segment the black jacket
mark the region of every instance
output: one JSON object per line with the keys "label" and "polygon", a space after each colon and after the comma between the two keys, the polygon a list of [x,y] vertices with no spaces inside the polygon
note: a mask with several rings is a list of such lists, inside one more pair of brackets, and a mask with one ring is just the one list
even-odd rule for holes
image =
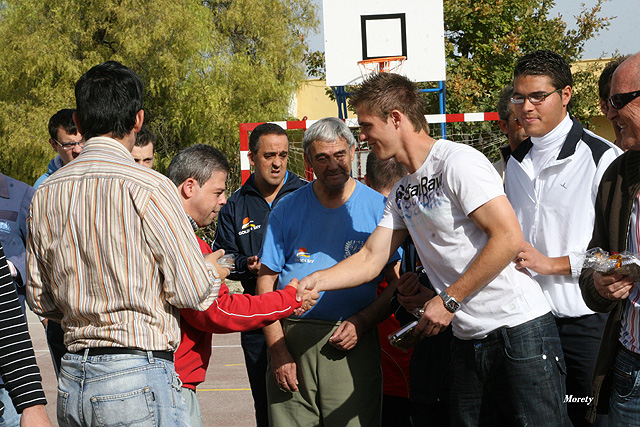
{"label": "black jacket", "polygon": [[270,212],[283,197],[308,183],[289,171],[286,181],[270,207],[255,185],[253,173],[241,188],[234,192],[220,211],[217,226],[216,234],[213,245],[213,250],[224,249],[226,254],[235,254],[235,271],[228,277],[233,280],[240,280],[246,293],[254,295],[257,276],[247,270],[247,258],[258,254],[261,248]]}

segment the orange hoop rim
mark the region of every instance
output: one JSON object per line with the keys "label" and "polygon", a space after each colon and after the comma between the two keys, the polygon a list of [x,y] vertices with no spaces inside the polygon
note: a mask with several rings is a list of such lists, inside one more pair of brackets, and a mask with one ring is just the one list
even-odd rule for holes
{"label": "orange hoop rim", "polygon": [[397,61],[402,61],[406,60],[406,56],[390,56],[392,57],[387,57],[371,58],[363,60],[356,62],[360,65],[370,64],[375,63],[379,63]]}

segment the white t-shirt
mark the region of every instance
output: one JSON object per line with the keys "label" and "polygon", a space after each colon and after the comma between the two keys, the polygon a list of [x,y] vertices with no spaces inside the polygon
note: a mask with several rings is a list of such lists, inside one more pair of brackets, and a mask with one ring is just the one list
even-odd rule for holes
{"label": "white t-shirt", "polygon": [[[409,229],[421,260],[435,289],[440,292],[456,281],[466,270],[488,241],[488,236],[467,216],[472,212],[489,201],[504,194],[501,178],[483,154],[468,146],[440,139],[435,143],[423,165],[414,173],[406,176],[396,184],[390,194],[380,226],[392,229]],[[494,280],[462,301],[461,308],[453,318],[453,331],[455,336],[461,339],[482,339],[490,332],[500,327],[513,327],[534,319],[550,311],[550,307],[537,283],[527,275],[516,270],[511,262]]]}

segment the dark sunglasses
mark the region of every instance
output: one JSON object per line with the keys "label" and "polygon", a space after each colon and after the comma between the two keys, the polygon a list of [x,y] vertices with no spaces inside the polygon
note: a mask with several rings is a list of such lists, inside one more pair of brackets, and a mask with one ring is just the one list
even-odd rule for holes
{"label": "dark sunglasses", "polygon": [[614,108],[619,109],[623,108],[626,105],[632,101],[636,98],[640,97],[640,90],[636,91],[611,95],[609,98],[609,102]]}

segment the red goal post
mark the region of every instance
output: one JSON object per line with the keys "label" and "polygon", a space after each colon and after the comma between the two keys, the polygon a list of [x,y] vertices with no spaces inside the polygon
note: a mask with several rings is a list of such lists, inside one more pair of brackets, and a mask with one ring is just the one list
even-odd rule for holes
{"label": "red goal post", "polygon": [[[313,180],[313,173],[304,163],[301,144],[302,135],[307,128],[318,120],[304,120],[302,121],[281,121],[269,122],[279,125],[290,135],[290,154],[289,169],[308,180]],[[482,113],[439,114],[425,115],[431,129],[431,134],[435,137],[439,137],[440,133],[435,128],[443,123],[471,124],[480,122],[492,124],[490,127],[497,128],[492,123],[498,120],[498,112],[486,112]],[[249,133],[264,121],[257,123],[239,123],[241,180],[241,185],[251,176],[251,167],[248,159],[249,147]],[[356,163],[353,176],[361,180],[364,174],[363,159],[368,151],[366,144],[359,143],[356,152]],[[490,157],[487,150],[494,150],[499,145],[506,142],[506,139],[499,130],[491,129],[487,134],[493,135],[488,143],[482,146],[480,150]],[[474,131],[462,133],[448,132],[447,139],[467,143],[477,148],[476,144],[477,139],[473,138]],[[345,123],[356,132],[359,127],[357,119],[346,119]],[[478,133],[481,142],[489,139]],[[455,138],[463,134],[464,138]],[[296,170],[291,168],[296,165]],[[448,125],[448,130],[452,127]],[[292,160],[295,162],[292,166]]]}

